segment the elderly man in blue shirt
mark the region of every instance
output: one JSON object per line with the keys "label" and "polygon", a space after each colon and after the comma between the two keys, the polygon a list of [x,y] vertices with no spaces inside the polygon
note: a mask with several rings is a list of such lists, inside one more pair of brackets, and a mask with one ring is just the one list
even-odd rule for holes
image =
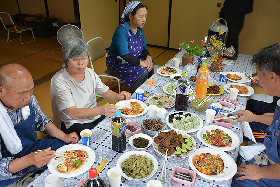
{"label": "elderly man in blue shirt", "polygon": [[[29,71],[24,67],[18,64],[9,64],[1,67],[0,70],[0,138],[0,148],[1,152],[0,157],[0,186],[27,186],[22,182],[18,182],[25,176],[37,170],[44,170],[51,159],[55,157],[55,150],[67,143],[76,143],[79,139],[76,133],[66,134],[57,128],[47,116],[42,112],[36,99],[33,93],[34,85],[32,77]],[[41,131],[46,133],[51,136],[38,141],[36,131]]]}

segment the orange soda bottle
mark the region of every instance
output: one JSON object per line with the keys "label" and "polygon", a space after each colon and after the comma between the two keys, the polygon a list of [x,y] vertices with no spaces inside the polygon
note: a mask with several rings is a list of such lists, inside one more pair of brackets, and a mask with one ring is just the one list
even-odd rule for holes
{"label": "orange soda bottle", "polygon": [[195,89],[196,95],[196,99],[200,98],[203,99],[204,99],[207,93],[208,82],[209,74],[209,69],[205,66],[207,66],[207,63],[205,62],[203,62],[203,66],[199,68],[198,72],[197,73],[196,87]]}

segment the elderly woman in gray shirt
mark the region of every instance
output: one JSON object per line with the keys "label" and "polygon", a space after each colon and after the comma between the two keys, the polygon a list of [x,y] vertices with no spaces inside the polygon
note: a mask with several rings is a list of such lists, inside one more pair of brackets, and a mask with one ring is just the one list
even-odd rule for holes
{"label": "elderly woman in gray shirt", "polygon": [[102,83],[99,77],[92,69],[88,68],[90,50],[88,45],[81,39],[70,38],[63,43],[62,48],[62,53],[64,64],[63,68],[55,74],[51,80],[51,89],[50,87],[52,107],[55,122],[58,118],[61,122],[61,130],[68,133],[75,132],[79,135],[83,129],[92,129],[107,116],[114,116],[117,109],[115,105],[107,104],[99,107],[97,106],[96,97],[97,94],[101,95],[105,99],[113,101],[126,100],[130,99],[131,95],[130,93],[124,91],[119,94],[109,89],[109,87]]}

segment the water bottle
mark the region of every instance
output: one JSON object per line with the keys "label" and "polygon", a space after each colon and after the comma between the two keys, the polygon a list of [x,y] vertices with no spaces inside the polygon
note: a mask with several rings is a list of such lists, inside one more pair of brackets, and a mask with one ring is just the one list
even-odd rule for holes
{"label": "water bottle", "polygon": [[92,168],[90,169],[89,170],[89,177],[85,182],[83,186],[86,187],[104,187],[106,186],[103,180],[101,180],[98,176],[97,170],[96,168]]}
{"label": "water bottle", "polygon": [[175,110],[180,111],[187,111],[188,106],[189,94],[190,82],[188,78],[187,77],[187,72],[183,72],[182,75],[182,77],[178,80],[177,87],[176,97],[175,104]]}
{"label": "water bottle", "polygon": [[126,138],[125,131],[124,131],[126,127],[126,120],[122,117],[121,116],[121,112],[120,110],[116,110],[116,116],[112,119],[111,123],[112,139],[112,150],[116,151],[120,153],[123,153],[126,149]]}

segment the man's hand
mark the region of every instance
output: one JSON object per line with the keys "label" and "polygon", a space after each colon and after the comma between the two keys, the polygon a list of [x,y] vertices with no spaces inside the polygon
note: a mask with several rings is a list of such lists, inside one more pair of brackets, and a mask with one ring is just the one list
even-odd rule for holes
{"label": "man's hand", "polygon": [[253,164],[251,165],[240,165],[237,169],[237,173],[235,174],[240,175],[244,175],[242,176],[237,178],[237,180],[242,180],[246,179],[255,180],[259,180],[261,177],[259,175],[261,167],[257,165]]}
{"label": "man's hand", "polygon": [[117,108],[115,105],[109,104],[104,105],[102,106],[97,108],[100,108],[102,115],[104,115],[110,117],[115,116]]}
{"label": "man's hand", "polygon": [[71,143],[76,144],[79,140],[79,138],[76,132],[73,132],[69,134],[65,134],[63,138],[63,141],[67,143]]}
{"label": "man's hand", "polygon": [[251,112],[252,111],[246,110],[242,110],[235,112],[235,115],[245,116],[242,118],[237,119],[238,122],[246,121],[249,122],[255,121],[256,115]]}
{"label": "man's hand", "polygon": [[117,98],[119,101],[122,100],[129,100],[131,97],[131,93],[124,91],[123,91],[119,94],[118,94]]}
{"label": "man's hand", "polygon": [[41,151],[37,151],[30,153],[31,158],[32,156],[32,161],[33,165],[34,165],[39,168],[43,167],[44,166],[49,163],[51,159],[55,157],[55,151],[51,150],[51,147],[48,148]]}

